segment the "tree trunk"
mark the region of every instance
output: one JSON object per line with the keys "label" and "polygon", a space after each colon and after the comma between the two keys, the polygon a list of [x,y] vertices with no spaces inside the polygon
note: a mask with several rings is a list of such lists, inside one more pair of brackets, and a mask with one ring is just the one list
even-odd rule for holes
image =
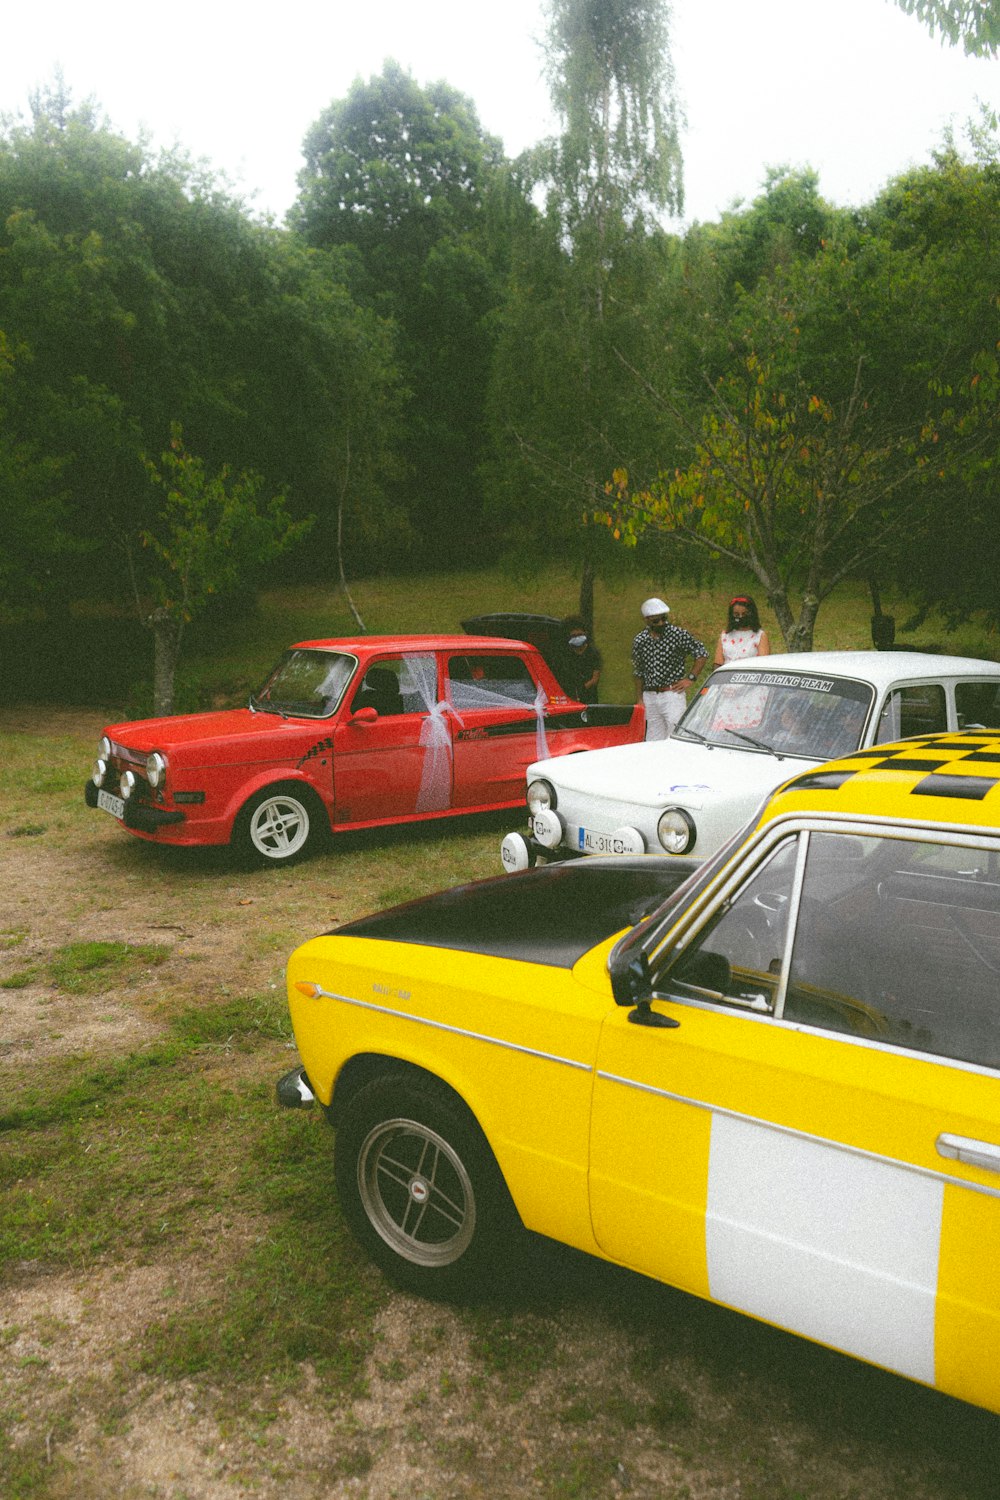
{"label": "tree trunk", "polygon": [[339,579],[351,614],[360,633],[367,634],[366,627],[355,605],[347,584],[343,555],[343,518],[345,498],[349,480],[351,457],[350,436],[346,441],[346,453],[344,469],[338,497],[337,518],[337,562]]}
{"label": "tree trunk", "polygon": [[174,680],[179,649],[181,629],[178,623],[166,608],[161,606],[148,617],[148,624],[153,633],[154,643],[153,716],[158,717],[173,714]]}
{"label": "tree trunk", "polygon": [[807,652],[813,650],[814,627],[821,600],[812,592],[803,593],[797,619],[793,614],[787,588],[776,568],[769,568],[766,561],[756,560],[753,571],[766,590],[768,602],[774,613],[783,637],[784,648],[788,653]]}
{"label": "tree trunk", "polygon": [[873,613],[871,621],[871,633],[874,646],[881,651],[891,649],[894,643],[895,631],[895,621],[893,616],[884,614],[882,610],[880,593],[877,579],[873,573],[868,580],[873,606]]}
{"label": "tree trunk", "polygon": [[593,641],[594,631],[594,590],[595,582],[593,564],[588,560],[584,562],[581,577],[579,595],[579,614],[584,623],[584,627],[589,637]]}
{"label": "tree trunk", "polygon": [[798,618],[787,640],[788,650],[792,652],[810,652],[813,648],[814,628],[820,601],[816,596],[807,593],[802,599]]}

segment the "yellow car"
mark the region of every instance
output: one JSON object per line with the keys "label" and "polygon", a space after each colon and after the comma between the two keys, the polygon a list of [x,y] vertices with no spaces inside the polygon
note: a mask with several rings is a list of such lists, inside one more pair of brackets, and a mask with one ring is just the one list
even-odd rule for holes
{"label": "yellow car", "polygon": [[288,964],[290,1008],[303,1066],[278,1084],[283,1103],[322,1102],[336,1127],[336,1183],[350,1226],[383,1269],[412,1290],[450,1295],[502,1269],[509,1236],[523,1227],[1000,1412],[1000,732],[931,735],[867,749],[797,776],[772,795],[757,819],[709,861],[697,867],[651,856],[560,863],[455,889],[351,924],[299,947]]}

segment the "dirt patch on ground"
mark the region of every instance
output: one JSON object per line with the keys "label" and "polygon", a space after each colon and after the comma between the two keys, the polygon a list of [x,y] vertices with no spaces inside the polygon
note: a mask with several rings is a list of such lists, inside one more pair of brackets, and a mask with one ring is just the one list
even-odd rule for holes
{"label": "dirt patch on ground", "polygon": [[[676,1412],[621,1422],[624,1409],[648,1410],[648,1389],[627,1373],[635,1353],[632,1339],[594,1310],[576,1308],[543,1332],[557,1349],[531,1379],[485,1378],[473,1331],[463,1313],[398,1295],[378,1320],[362,1396],[331,1407],[320,1382],[306,1369],[294,1394],[261,1385],[240,1423],[232,1423],[229,1401],[194,1381],[123,1383],[122,1375],[141,1330],[166,1311],[177,1292],[178,1268],[138,1267],[56,1279],[6,1295],[0,1308],[0,1335],[6,1336],[8,1363],[0,1384],[4,1406],[18,1413],[8,1435],[14,1443],[43,1447],[50,1496],[149,1496],[175,1500],[236,1500],[248,1494],[304,1500],[392,1500],[576,1495],[711,1500],[805,1496],[851,1500],[904,1493],[846,1437],[842,1450],[811,1452],[811,1430],[781,1409],[758,1413],[761,1451],[778,1449],[798,1482],[793,1489],[763,1490],[753,1483],[751,1455],[731,1448],[734,1413],[754,1396],[738,1380],[728,1394],[682,1357],[671,1375],[679,1396]],[[913,1495],[962,1494],[915,1473]]]}
{"label": "dirt patch on ground", "polygon": [[5,990],[0,1011],[0,1059],[13,1067],[42,1062],[54,1056],[66,1056],[134,1049],[150,1041],[158,1034],[159,1028],[132,1007],[103,999],[96,1009],[90,1004],[83,1006],[78,999],[70,999],[40,988],[29,987],[22,990]]}

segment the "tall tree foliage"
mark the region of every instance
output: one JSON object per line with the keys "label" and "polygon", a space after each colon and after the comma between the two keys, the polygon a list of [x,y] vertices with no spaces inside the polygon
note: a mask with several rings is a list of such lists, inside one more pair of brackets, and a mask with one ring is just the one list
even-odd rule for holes
{"label": "tall tree foliage", "polygon": [[0,548],[0,600],[6,601],[8,609],[16,611],[16,600],[28,604],[52,589],[53,574],[65,578],[79,562],[83,543],[71,544],[68,539],[67,517],[68,499],[63,478],[64,462],[49,455],[39,436],[33,439],[19,435],[23,426],[12,394],[16,355],[4,333],[0,329],[0,516],[3,520],[3,544]]}
{"label": "tall tree foliage", "polygon": [[[214,596],[252,584],[262,568],[306,533],[309,522],[291,523],[282,494],[262,501],[262,477],[251,473],[233,475],[227,467],[210,476],[201,458],[186,449],[179,424],[173,424],[169,447],[158,462],[143,460],[150,481],[160,494],[155,525],[139,538],[149,557],[144,580],[155,606],[144,618],[154,637],[153,714],[170,714],[173,710],[175,672],[185,626],[206,608]],[[137,604],[141,612],[144,604],[137,584]]]}
{"label": "tall tree foliage", "polygon": [[489,321],[500,292],[486,229],[486,205],[502,152],[499,143],[483,131],[471,101],[443,81],[423,87],[391,60],[378,77],[356,81],[346,97],[329,105],[306,136],[299,199],[291,220],[311,246],[348,247],[355,257],[354,291],[368,306],[396,323],[402,380],[410,398],[399,425],[399,455],[407,473],[408,556],[438,561],[466,559],[475,540],[484,434],[483,399],[492,344]]}
{"label": "tall tree foliage", "polygon": [[748,205],[724,212],[718,223],[698,224],[686,236],[685,255],[692,259],[697,252],[710,258],[716,269],[716,292],[720,308],[728,307],[738,291],[752,292],[762,277],[770,276],[781,267],[815,256],[831,233],[836,215],[819,193],[817,173],[811,169],[793,169],[782,166],[767,169],[762,190]]}
{"label": "tall tree foliage", "polygon": [[967,54],[995,56],[1000,43],[1000,3],[996,0],[895,0],[904,12],[917,16],[931,31],[955,46],[961,41]]}
{"label": "tall tree foliage", "polygon": [[[532,153],[521,166],[527,190],[545,198],[542,217],[524,216],[516,249],[491,402],[496,459],[492,469],[494,497],[503,496],[509,524],[532,531],[536,540],[556,537],[579,552],[582,565],[581,612],[589,617],[593,569],[599,557],[593,532],[580,532],[579,517],[594,501],[612,465],[612,451],[641,442],[629,411],[615,349],[623,343],[637,359],[645,337],[641,309],[661,251],[653,218],[662,208],[680,208],[682,197],[678,121],[669,48],[670,9],[665,0],[549,0],[546,60],[552,98],[562,124],[561,134]],[[511,515],[509,504],[519,490],[525,501]]]}
{"label": "tall tree foliage", "polygon": [[995,138],[981,132],[975,134],[977,161],[964,161],[950,142],[938,153],[932,165],[911,170],[892,182],[864,214],[868,233],[910,268],[909,309],[905,334],[890,350],[896,365],[914,375],[930,382],[934,392],[933,450],[954,460],[931,466],[939,482],[925,491],[919,525],[900,530],[892,539],[891,566],[900,585],[925,608],[939,607],[952,622],[981,610],[995,623],[1000,622],[1000,603],[996,582],[1000,566],[996,519],[1000,502],[1000,293],[1000,152]]}
{"label": "tall tree foliage", "polygon": [[[653,533],[735,561],[761,581],[790,649],[810,649],[819,606],[845,577],[895,573],[903,588],[952,611],[995,605],[995,556],[987,514],[995,503],[998,372],[997,177],[990,167],[970,166],[945,149],[934,164],[897,180],[868,211],[853,216],[828,212],[819,241],[753,272],[749,291],[726,275],[704,279],[704,338],[697,382],[670,381],[668,364],[656,379],[640,369],[632,373],[666,415],[661,450],[674,456],[651,485],[635,481],[620,468],[600,517],[626,543]],[[729,223],[690,236],[701,255],[709,238],[717,261],[730,266],[732,245],[762,243],[752,226]],[[693,336],[684,361],[689,371],[700,340]],[[746,218],[768,210],[760,199]]]}
{"label": "tall tree foliage", "polygon": [[693,455],[686,466],[664,474],[645,490],[629,492],[627,471],[617,470],[607,488],[608,508],[596,514],[628,545],[651,533],[670,536],[736,563],[759,579],[790,651],[812,650],[814,626],[821,604],[845,578],[871,568],[889,534],[906,514],[891,504],[906,484],[919,476],[922,457],[916,450],[915,435],[888,425],[876,429],[870,418],[859,361],[853,390],[845,401],[831,402],[812,391],[802,377],[764,363],[750,351],[712,387],[710,406],[693,438]]}
{"label": "tall tree foliage", "polygon": [[560,138],[548,146],[552,195],[574,248],[588,248],[597,266],[606,243],[618,223],[631,225],[651,210],[680,209],[682,199],[678,117],[669,47],[670,8],[666,0],[548,0],[547,68],[551,97],[563,126]]}
{"label": "tall tree foliage", "polygon": [[[36,520],[7,529],[16,557],[7,569],[55,602],[91,593],[123,600],[130,595],[127,558],[138,533],[155,522],[156,495],[147,482],[141,454],[160,449],[173,421],[182,424],[188,441],[210,466],[259,471],[272,491],[288,489],[290,512],[300,518],[330,503],[321,466],[352,416],[373,453],[385,449],[391,422],[393,371],[379,319],[357,308],[335,258],[252,222],[241,206],[176,155],[155,156],[111,130],[90,103],[75,107],[60,86],[35,98],[29,123],[7,121],[0,130],[0,330],[8,354],[0,435],[0,495],[8,487],[12,506],[29,469]],[[376,511],[384,474],[370,470],[365,477],[365,500]]]}

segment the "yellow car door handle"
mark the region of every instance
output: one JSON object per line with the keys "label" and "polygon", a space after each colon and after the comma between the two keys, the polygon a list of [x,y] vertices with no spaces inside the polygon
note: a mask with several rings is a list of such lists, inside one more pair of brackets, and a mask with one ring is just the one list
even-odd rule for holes
{"label": "yellow car door handle", "polygon": [[937,1139],[936,1147],[938,1155],[986,1170],[1000,1173],[1000,1145],[943,1132]]}

